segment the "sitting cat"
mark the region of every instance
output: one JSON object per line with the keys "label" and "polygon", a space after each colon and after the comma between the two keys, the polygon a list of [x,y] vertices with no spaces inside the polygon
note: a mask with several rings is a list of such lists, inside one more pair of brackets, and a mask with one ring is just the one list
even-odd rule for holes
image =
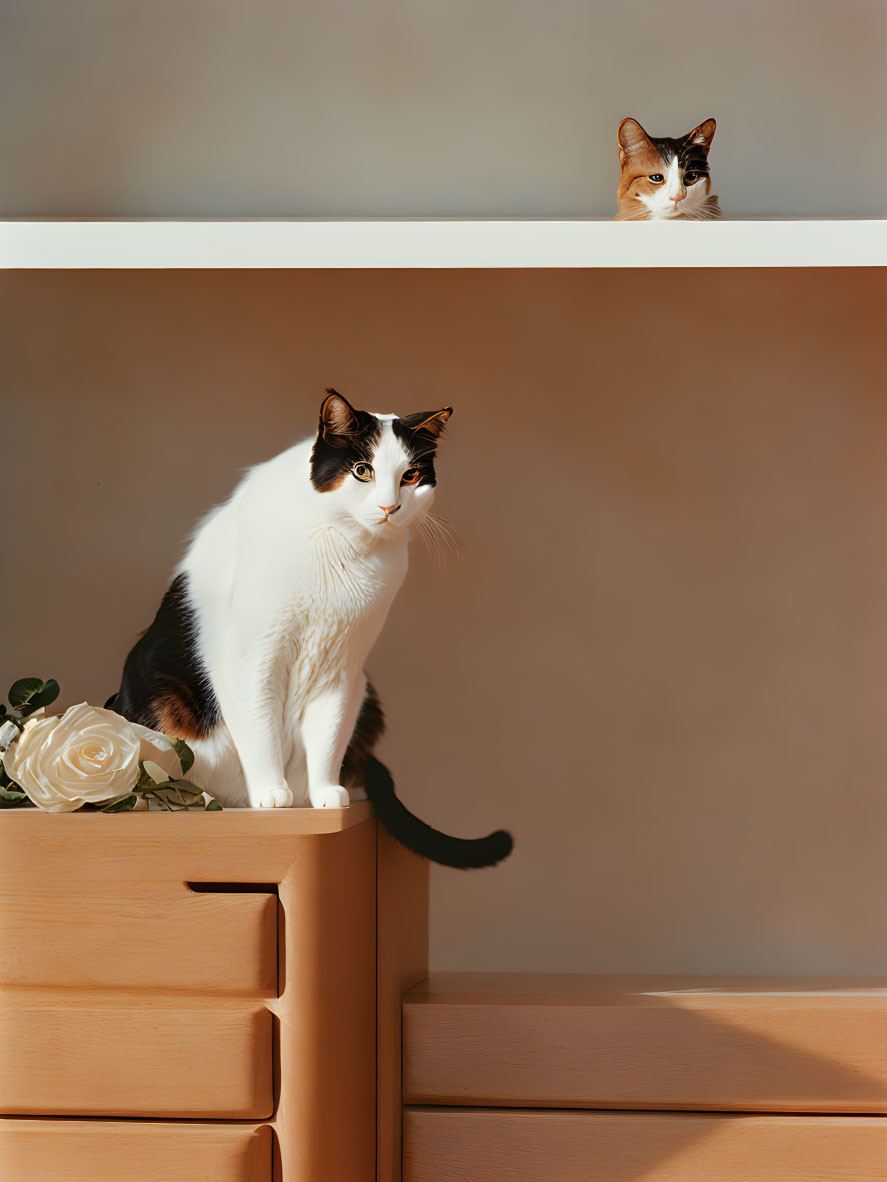
{"label": "sitting cat", "polygon": [[617,188],[618,220],[656,220],[678,218],[690,220],[710,220],[722,215],[717,196],[712,195],[708,156],[716,128],[715,120],[710,117],[679,139],[653,139],[634,118],[626,118],[620,123],[617,134],[621,172]]}
{"label": "sitting cat", "polygon": [[379,819],[402,844],[439,863],[465,868],[495,864],[511,851],[511,837],[502,830],[477,840],[458,839],[436,831],[412,815],[396,797],[390,772],[371,753],[385,725],[380,703],[362,669],[406,573],[411,534],[432,527],[428,514],[436,487],[435,450],[452,408],[400,417],[358,411],[333,389],[322,403],[317,435],[250,470],[228,501],[203,520],[151,624],[126,658],[121,687],[110,705],[127,718],[186,740],[196,753],[192,779],[228,807],[348,806],[349,789],[363,785]]}

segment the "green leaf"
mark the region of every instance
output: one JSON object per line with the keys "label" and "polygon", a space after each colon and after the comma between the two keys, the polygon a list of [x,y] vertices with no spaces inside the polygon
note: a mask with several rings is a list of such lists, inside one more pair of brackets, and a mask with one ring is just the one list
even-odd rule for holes
{"label": "green leaf", "polygon": [[28,795],[16,785],[9,781],[7,776],[7,784],[0,788],[0,807],[10,807],[29,802]]}
{"label": "green leaf", "polygon": [[205,811],[223,811],[223,807],[216,799],[212,799],[205,805]]}
{"label": "green leaf", "polygon": [[171,787],[165,786],[161,788],[155,788],[151,793],[170,811],[181,811],[187,808],[187,802]]}
{"label": "green leaf", "polygon": [[155,789],[144,794],[146,798],[154,797],[164,811],[172,811],[172,808],[165,798],[165,794],[162,792]]}
{"label": "green leaf", "polygon": [[134,810],[138,797],[134,792],[129,795],[114,801],[99,810],[105,813],[113,813]]}
{"label": "green leaf", "polygon": [[27,715],[40,708],[49,705],[57,698],[60,691],[58,683],[55,679],[44,680],[37,678],[24,678],[16,681],[11,687],[8,694],[9,703],[13,708],[21,711],[22,715]]}
{"label": "green leaf", "polygon": [[145,760],[142,764],[142,768],[147,775],[151,778],[153,782],[159,786],[168,783],[170,778],[167,772],[157,764],[149,760]]}
{"label": "green leaf", "polygon": [[194,764],[195,758],[194,754],[188,745],[182,739],[176,739],[174,745],[175,750],[180,760],[182,771],[182,777],[186,776]]}
{"label": "green leaf", "polygon": [[139,777],[133,790],[139,792],[147,794],[153,791],[158,786],[145,768],[144,764],[140,765]]}
{"label": "green leaf", "polygon": [[178,779],[170,782],[172,786],[185,792],[192,795],[203,795],[203,789],[186,779]]}

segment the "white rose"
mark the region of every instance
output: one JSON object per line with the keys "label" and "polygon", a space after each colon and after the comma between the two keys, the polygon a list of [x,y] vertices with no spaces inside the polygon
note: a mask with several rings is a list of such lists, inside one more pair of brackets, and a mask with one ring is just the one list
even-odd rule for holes
{"label": "white rose", "polygon": [[61,716],[28,721],[23,732],[4,757],[4,765],[8,775],[23,789],[35,805],[50,812],[74,811],[86,802],[96,803],[128,793],[137,784],[140,759],[149,758],[161,764],[161,756],[178,758],[167,747],[164,754],[156,739],[167,740],[142,727],[137,727],[114,712],[81,703],[70,708]]}
{"label": "white rose", "polygon": [[0,753],[4,752],[19,735],[19,729],[11,720],[0,724]]}

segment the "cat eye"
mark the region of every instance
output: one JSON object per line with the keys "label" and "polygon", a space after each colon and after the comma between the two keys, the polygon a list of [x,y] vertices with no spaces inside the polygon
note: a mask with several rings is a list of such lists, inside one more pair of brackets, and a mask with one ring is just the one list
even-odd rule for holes
{"label": "cat eye", "polygon": [[406,470],[401,479],[401,485],[414,485],[418,482],[420,475],[419,469],[416,467]]}
{"label": "cat eye", "polygon": [[363,482],[368,482],[373,479],[374,473],[372,466],[368,463],[360,462],[353,466],[352,473],[357,479]]}
{"label": "cat eye", "polygon": [[685,185],[692,185],[700,178],[700,173],[691,171],[684,174],[683,180]]}
{"label": "cat eye", "polygon": [[663,182],[664,178],[663,174],[651,174],[648,178],[651,182],[655,184],[659,184]]}

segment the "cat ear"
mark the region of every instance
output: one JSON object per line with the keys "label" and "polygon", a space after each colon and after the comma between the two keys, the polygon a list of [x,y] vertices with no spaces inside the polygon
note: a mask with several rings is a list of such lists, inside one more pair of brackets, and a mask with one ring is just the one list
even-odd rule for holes
{"label": "cat ear", "polygon": [[701,123],[684,137],[686,143],[702,146],[707,155],[716,130],[716,121],[712,118],[708,118]]}
{"label": "cat ear", "polygon": [[626,158],[652,146],[650,138],[636,119],[628,117],[622,120],[617,131],[617,140],[619,148],[620,163],[624,163]]}
{"label": "cat ear", "polygon": [[439,439],[445,427],[453,412],[451,407],[446,407],[434,413],[422,412],[406,417],[404,420],[411,429],[411,434],[414,435],[420,431],[425,433],[435,440]]}
{"label": "cat ear", "polygon": [[341,445],[346,442],[348,437],[359,433],[360,427],[357,415],[353,407],[334,388],[328,388],[326,398],[321,406],[319,430],[325,441],[333,445]]}

